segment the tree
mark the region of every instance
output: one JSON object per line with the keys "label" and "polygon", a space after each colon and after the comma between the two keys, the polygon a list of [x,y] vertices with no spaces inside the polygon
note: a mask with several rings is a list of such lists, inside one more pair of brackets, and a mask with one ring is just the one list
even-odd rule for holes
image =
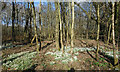
{"label": "tree", "polygon": [[26,22],[24,33],[25,31],[24,35],[26,40],[26,36],[28,41],[31,39],[28,38],[29,30],[29,25],[28,27],[29,21],[29,5],[28,3],[28,7],[26,11],[25,12],[25,16],[26,14],[25,18]]}
{"label": "tree", "polygon": [[74,38],[74,1],[72,1],[72,19],[71,32],[71,53],[73,48],[74,46],[74,42],[73,44]]}
{"label": "tree", "polygon": [[16,41],[15,40],[15,33],[14,28],[15,16],[15,6],[13,1],[12,4],[12,42]]}
{"label": "tree", "polygon": [[60,3],[61,9],[61,14],[62,26],[63,39],[64,42],[66,39],[66,35],[67,25],[68,21],[67,23],[66,10],[66,8],[67,4],[65,3]]}
{"label": "tree", "polygon": [[62,24],[60,11],[60,7],[59,0],[58,1],[58,11],[59,17],[60,29],[60,43],[61,45],[60,46],[62,50],[63,53],[64,51],[64,50],[63,47],[64,49],[63,42],[63,37],[62,33],[63,35],[62,28]]}
{"label": "tree", "polygon": [[40,31],[40,50],[41,48],[41,0],[40,0],[40,4],[39,13],[39,23],[40,29],[39,27]]}
{"label": "tree", "polygon": [[65,7],[65,13],[66,11],[68,12],[66,13],[65,15],[66,23],[65,27],[66,25],[65,37],[66,45],[67,47],[68,41],[68,33],[69,29],[68,31],[69,18],[69,11],[68,11],[67,10],[67,7]]}
{"label": "tree", "polygon": [[117,38],[117,43],[116,41],[117,46],[117,50],[118,52],[119,42],[119,37],[120,39],[119,30],[119,19],[118,21],[119,17],[119,11],[120,3],[116,2],[115,3],[115,21],[114,19],[115,23],[115,33],[116,37],[114,38]]}
{"label": "tree", "polygon": [[31,2],[32,6],[33,5],[32,9],[33,13],[32,11],[33,15],[34,27],[35,35],[33,39],[33,41],[35,37],[36,38],[37,50],[38,54],[40,49],[39,48],[38,39],[37,30],[36,26],[37,28],[36,23],[36,15],[35,11],[34,2]]}
{"label": "tree", "polygon": [[59,27],[58,14],[58,4],[59,3],[55,2],[55,6],[56,10],[55,9],[56,17],[56,38],[55,36],[56,40],[56,49],[57,47],[59,51],[60,49],[60,43],[59,39],[60,41],[59,36]]}
{"label": "tree", "polygon": [[110,35],[111,27],[111,23],[109,26],[108,37],[107,42],[107,46],[109,43]]}
{"label": "tree", "polygon": [[29,16],[30,18],[29,17],[30,21],[30,25],[29,34],[29,39],[31,42],[32,36],[32,5],[30,4]]}
{"label": "tree", "polygon": [[114,60],[114,64],[115,66],[118,62],[118,58],[116,56],[117,48],[116,50],[115,43],[115,38],[114,25],[114,5],[115,5],[113,1],[112,6],[112,33],[113,45],[113,52]]}
{"label": "tree", "polygon": [[98,56],[99,48],[99,38],[100,26],[100,22],[99,9],[99,4],[97,4],[97,23],[98,27],[97,34],[97,47],[96,56],[96,60],[98,60]]}
{"label": "tree", "polygon": [[48,26],[48,30],[49,34],[48,35],[50,41],[50,35],[51,37],[50,31],[51,33],[50,28],[50,13],[49,15],[50,7],[50,2],[46,3],[48,4],[47,13],[47,18]]}

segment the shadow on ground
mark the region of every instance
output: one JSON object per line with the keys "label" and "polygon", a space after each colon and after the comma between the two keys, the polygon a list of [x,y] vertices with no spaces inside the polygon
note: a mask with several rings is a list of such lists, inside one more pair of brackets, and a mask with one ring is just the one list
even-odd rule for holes
{"label": "shadow on ground", "polygon": [[[102,55],[102,56],[100,56],[101,58],[105,58],[106,61],[107,61],[108,63],[111,63],[113,66],[116,66],[116,65],[120,64],[120,58],[119,61],[118,61],[119,63],[116,64],[116,65],[114,65],[114,58],[108,55],[106,55],[105,53],[99,51],[99,55]],[[92,54],[90,54],[90,52],[87,50],[87,52],[91,56],[91,58],[93,58],[95,60],[97,59]],[[94,51],[95,54],[97,53]],[[103,56],[103,57],[102,57]]]}

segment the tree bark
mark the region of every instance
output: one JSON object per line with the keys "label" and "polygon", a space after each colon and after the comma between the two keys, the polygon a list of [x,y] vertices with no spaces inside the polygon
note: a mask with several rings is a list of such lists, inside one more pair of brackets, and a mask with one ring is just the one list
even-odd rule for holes
{"label": "tree bark", "polygon": [[48,21],[47,19],[48,23],[48,35],[49,39],[48,37],[49,41],[51,36],[50,25],[50,14],[49,13],[50,9],[50,5],[48,1],[48,6],[47,13],[47,17]]}
{"label": "tree bark", "polygon": [[[71,36],[71,24],[72,23],[71,18],[71,2],[69,2],[69,24],[70,24],[69,28],[70,30],[69,30]],[[71,41],[71,37],[70,35],[70,43]]]}
{"label": "tree bark", "polygon": [[39,46],[41,50],[41,0],[40,0],[40,4],[39,13],[39,23],[40,29],[39,27],[40,31],[40,46]]}
{"label": "tree bark", "polygon": [[27,38],[28,43],[29,41],[29,36],[28,38],[29,30],[29,26],[28,28],[29,20],[29,5],[28,3],[28,7],[26,11],[25,12],[26,18],[25,16],[26,21],[25,30],[24,29],[25,35],[25,40]]}
{"label": "tree bark", "polygon": [[64,4],[66,3],[60,3],[61,12],[61,16],[62,28],[62,34],[63,38],[62,36],[64,42],[65,38],[65,31],[64,26],[66,23],[65,18],[66,20],[65,16],[66,16],[65,12],[66,13],[65,9],[65,5]]}
{"label": "tree bark", "polygon": [[100,26],[100,22],[99,9],[99,3],[97,6],[97,23],[98,27],[97,36],[97,45],[96,58],[97,62],[98,61],[98,57],[99,47],[99,38]]}
{"label": "tree bark", "polygon": [[30,10],[29,15],[30,13],[30,19],[29,17],[30,21],[30,26],[29,39],[31,42],[32,38],[32,5],[30,3]]}
{"label": "tree bark", "polygon": [[110,23],[109,28],[108,35],[107,46],[109,43],[110,37],[111,25]]}
{"label": "tree bark", "polygon": [[116,56],[118,56],[116,54],[117,50],[115,46],[115,38],[114,25],[114,6],[115,4],[113,2],[112,7],[112,33],[113,45],[113,52],[114,60],[114,64],[115,66],[118,62],[118,60]]}
{"label": "tree bark", "polygon": [[71,32],[71,53],[74,46],[74,1],[72,1],[72,19]]}
{"label": "tree bark", "polygon": [[63,47],[64,49],[63,42],[63,37],[62,33],[63,35],[62,30],[62,24],[60,11],[60,7],[59,0],[58,1],[58,12],[59,16],[60,28],[60,42],[61,46],[60,46],[62,50],[63,53],[64,51],[64,50]]}
{"label": "tree bark", "polygon": [[55,2],[55,6],[56,10],[55,9],[56,17],[56,38],[55,36],[56,40],[56,47],[59,51],[60,50],[60,46],[59,35],[59,27],[58,14],[58,4],[59,3]]}
{"label": "tree bark", "polygon": [[[69,15],[68,14],[68,10],[66,15],[65,13],[66,25],[66,31],[65,35],[66,45],[67,47],[68,41],[68,24],[69,20],[68,22],[69,18],[68,20]],[[65,10],[66,12],[66,7]]]}
{"label": "tree bark", "polygon": [[37,30],[36,26],[37,28],[36,23],[36,17],[34,4],[33,2],[30,3],[33,5],[32,9],[33,11],[33,15],[34,27],[36,40],[37,48],[37,50],[38,54],[40,49],[39,48],[38,39]]}
{"label": "tree bark", "polygon": [[14,26],[15,14],[15,6],[13,1],[12,4],[12,40],[13,44],[15,40],[15,35]]}

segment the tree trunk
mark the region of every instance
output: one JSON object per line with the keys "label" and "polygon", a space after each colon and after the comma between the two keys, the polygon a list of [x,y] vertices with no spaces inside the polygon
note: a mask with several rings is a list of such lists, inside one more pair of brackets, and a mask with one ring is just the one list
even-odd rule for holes
{"label": "tree trunk", "polygon": [[118,51],[119,39],[119,19],[118,21],[119,17],[119,8],[120,6],[118,2],[115,2],[115,22],[116,28],[115,26],[116,30],[115,32],[118,39],[117,40],[117,44],[116,42],[117,46],[117,51]]}
{"label": "tree trunk", "polygon": [[72,50],[74,46],[74,41],[73,43],[74,39],[74,1],[72,1],[72,19],[71,32],[71,52],[72,54]]}
{"label": "tree trunk", "polygon": [[[69,18],[68,20],[69,15],[68,14],[68,10],[66,15],[65,13],[66,25],[66,31],[65,35],[66,45],[67,47],[68,41],[68,24],[69,20],[68,22]],[[66,9],[65,10],[66,12]]]}
{"label": "tree trunk", "polygon": [[107,46],[109,43],[110,35],[111,27],[111,23],[109,27],[108,35]]}
{"label": "tree trunk", "polygon": [[29,20],[29,13],[28,9],[29,7],[29,3],[28,6],[27,10],[25,12],[26,18],[25,16],[26,21],[25,30],[24,29],[25,33],[25,40],[27,38],[28,43],[29,41],[29,37],[28,36],[29,32],[28,34],[29,30],[28,26]]}
{"label": "tree trunk", "polygon": [[40,29],[39,27],[40,31],[40,50],[41,48],[41,0],[40,0],[40,4],[39,13],[39,23]]}
{"label": "tree trunk", "polygon": [[36,17],[34,4],[35,3],[31,2],[33,6],[32,8],[33,12],[33,16],[34,26],[35,34],[37,47],[37,52],[39,53],[40,48],[39,50],[38,38],[37,34],[37,30],[36,26],[37,28],[36,23]]}
{"label": "tree trunk", "polygon": [[50,13],[49,15],[50,7],[49,9],[50,5],[48,1],[48,6],[47,13],[47,17],[48,21],[47,19],[48,25],[48,36],[49,38],[48,37],[49,41],[51,36],[50,35],[51,30],[50,32]]}
{"label": "tree trunk", "polygon": [[12,6],[13,4],[12,9],[12,40],[13,44],[15,40],[15,35],[14,26],[15,14],[15,9],[14,2],[12,2]]}
{"label": "tree trunk", "polygon": [[19,11],[18,10],[18,6],[16,6],[16,10],[17,18],[17,25],[16,23],[17,27],[16,31],[17,33],[16,32],[17,36],[15,37],[19,36],[17,37],[21,36],[19,34],[19,23],[18,25],[19,22],[18,17]]}
{"label": "tree trunk", "polygon": [[100,26],[100,22],[99,9],[99,3],[97,6],[97,23],[98,27],[97,36],[97,45],[96,58],[97,62],[98,61],[98,57],[99,47],[99,38]]}
{"label": "tree trunk", "polygon": [[30,21],[30,26],[29,39],[31,42],[32,38],[32,5],[30,3],[30,10],[29,15],[30,13],[30,19],[29,17]]}
{"label": "tree trunk", "polygon": [[63,53],[64,51],[64,50],[63,47],[64,49],[63,42],[63,37],[62,33],[63,35],[62,30],[62,24],[60,11],[60,5],[58,0],[58,10],[59,16],[60,28],[60,40],[61,46],[60,46],[62,50]]}
{"label": "tree trunk", "polygon": [[86,33],[86,39],[88,39],[88,31],[89,19],[87,17],[87,22]]}
{"label": "tree trunk", "polygon": [[114,60],[114,64],[115,66],[118,62],[118,60],[116,56],[117,48],[115,46],[115,38],[114,25],[114,6],[115,4],[113,2],[112,7],[112,32],[113,44],[113,52]]}
{"label": "tree trunk", "polygon": [[56,38],[55,36],[56,40],[56,49],[57,47],[59,51],[60,50],[60,46],[59,35],[59,27],[58,14],[58,4],[59,3],[55,2],[55,6],[56,10],[55,9],[56,17]]}
{"label": "tree trunk", "polygon": [[42,16],[42,26],[43,26],[42,28],[43,34],[44,39],[46,35],[45,29],[44,18]]}
{"label": "tree trunk", "polygon": [[65,16],[66,16],[65,12],[66,14],[65,9],[64,5],[65,7],[64,3],[61,2],[60,5],[61,11],[61,15],[62,27],[62,34],[63,38],[62,36],[64,42],[65,40],[65,31],[64,26],[66,23],[65,18],[66,20]]}
{"label": "tree trunk", "polygon": [[[72,23],[71,18],[71,2],[69,2],[69,24],[70,24],[69,28],[70,30],[69,30],[71,36],[71,24]],[[71,37],[70,35],[70,43],[71,41]]]}

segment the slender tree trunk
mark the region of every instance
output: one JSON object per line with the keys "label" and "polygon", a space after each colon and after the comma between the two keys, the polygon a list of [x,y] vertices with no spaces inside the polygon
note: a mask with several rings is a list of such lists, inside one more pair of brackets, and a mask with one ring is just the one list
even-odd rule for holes
{"label": "slender tree trunk", "polygon": [[97,62],[98,61],[98,57],[99,47],[99,38],[100,26],[100,22],[99,9],[99,3],[97,6],[97,23],[98,27],[97,36],[97,45],[96,58]]}
{"label": "slender tree trunk", "polygon": [[28,12],[29,5],[28,3],[28,7],[25,13],[26,15],[26,19],[25,32],[25,40],[27,38],[28,43],[29,42],[29,38],[28,36],[29,32],[28,34],[29,30],[28,24],[29,22],[29,12],[28,14],[29,10]]}
{"label": "slender tree trunk", "polygon": [[108,35],[107,46],[109,43],[110,35],[111,27],[111,23],[109,27]]}
{"label": "slender tree trunk", "polygon": [[72,54],[72,50],[74,46],[74,1],[72,1],[72,19],[71,32],[71,52]]}
{"label": "slender tree trunk", "polygon": [[117,48],[115,46],[115,38],[114,25],[114,6],[115,4],[113,2],[112,7],[112,32],[113,44],[113,52],[114,60],[114,64],[115,66],[118,62],[118,60],[116,56]]}
{"label": "slender tree trunk", "polygon": [[62,26],[62,31],[63,41],[65,41],[65,32],[64,25],[66,24],[65,17],[66,16],[65,12],[66,14],[65,10],[64,3],[60,3],[61,12],[61,16]]}
{"label": "slender tree trunk", "polygon": [[62,52],[64,52],[64,50],[63,47],[64,49],[63,42],[63,37],[62,33],[63,35],[62,30],[62,24],[60,11],[60,7],[59,0],[58,1],[58,12],[59,16],[60,28],[60,40]]}
{"label": "slender tree trunk", "polygon": [[43,26],[42,28],[43,34],[44,39],[46,35],[45,29],[44,18],[42,16],[42,26]]}
{"label": "slender tree trunk", "polygon": [[86,39],[88,39],[88,31],[89,19],[87,17],[87,22],[86,33]]}
{"label": "slender tree trunk", "polygon": [[[68,10],[66,15],[65,13],[66,25],[66,34],[65,35],[66,45],[67,47],[68,41],[68,21],[69,23],[68,19],[69,15],[68,17]],[[66,12],[66,9],[65,10]]]}
{"label": "slender tree trunk", "polygon": [[16,10],[17,18],[17,25],[16,23],[17,27],[16,31],[17,30],[16,32],[17,36],[15,37],[19,37],[19,26],[18,22],[19,24],[18,16],[19,12],[18,11],[18,6],[16,6]]}
{"label": "slender tree trunk", "polygon": [[32,38],[32,5],[30,3],[30,10],[29,15],[30,13],[30,19],[29,17],[30,21],[30,26],[29,39],[31,42]]}
{"label": "slender tree trunk", "polygon": [[50,2],[50,6],[49,4],[50,7],[49,12],[49,16],[50,20],[49,18],[50,23],[49,24],[49,30],[50,28],[49,32],[50,30],[49,34],[50,32],[49,36],[50,40],[53,40],[52,35],[53,37],[52,31],[53,33],[53,29],[52,26],[53,28],[52,23],[52,15],[50,13],[52,9],[52,6]]}
{"label": "slender tree trunk", "polygon": [[59,27],[58,14],[58,4],[59,3],[55,2],[55,6],[56,10],[55,9],[56,17],[56,38],[55,36],[56,40],[56,47],[59,51],[60,50],[60,46],[59,35]]}
{"label": "slender tree trunk", "polygon": [[13,44],[15,40],[15,35],[14,26],[15,14],[15,6],[13,1],[12,4],[13,5],[12,8],[12,40]]}
{"label": "slender tree trunk", "polygon": [[40,50],[41,48],[41,0],[40,0],[40,4],[39,13],[39,23],[40,29],[39,27],[40,31]]}
{"label": "slender tree trunk", "polygon": [[119,3],[117,2],[115,2],[115,22],[116,28],[117,32],[116,30],[116,35],[118,36],[117,43],[117,50],[118,52],[118,48],[119,38],[119,19],[118,21],[119,17]]}
{"label": "slender tree trunk", "polygon": [[[72,23],[71,18],[71,2],[69,2],[69,24],[70,24],[69,28],[70,30],[69,30],[71,36],[71,24]],[[70,43],[71,41],[71,37],[70,35]]]}
{"label": "slender tree trunk", "polygon": [[52,4],[50,2],[50,12],[48,13],[50,13],[52,13],[52,14],[51,14],[50,15],[50,31],[51,29],[50,33],[50,37],[53,42],[54,38],[54,29],[53,20],[53,16],[51,15],[54,14],[52,12],[51,9],[52,11]]}
{"label": "slender tree trunk", "polygon": [[50,31],[51,33],[50,28],[50,14],[49,13],[50,9],[50,5],[48,1],[48,6],[47,13],[47,17],[48,21],[47,19],[48,23],[48,36],[49,38],[48,39],[50,40]]}
{"label": "slender tree trunk", "polygon": [[37,34],[37,30],[36,26],[37,28],[36,23],[36,17],[34,4],[35,3],[31,2],[33,6],[32,8],[33,12],[33,16],[34,26],[35,34],[37,47],[37,52],[39,53],[40,48],[39,50],[38,38]]}
{"label": "slender tree trunk", "polygon": [[119,32],[118,34],[117,45],[117,51],[119,51]]}
{"label": "slender tree trunk", "polygon": [[[23,18],[22,20],[23,16],[23,13],[22,15],[21,20],[22,28],[23,26]],[[21,43],[24,38],[24,36],[25,35],[21,36],[20,41]],[[20,34],[23,32],[23,29],[22,30]]]}

